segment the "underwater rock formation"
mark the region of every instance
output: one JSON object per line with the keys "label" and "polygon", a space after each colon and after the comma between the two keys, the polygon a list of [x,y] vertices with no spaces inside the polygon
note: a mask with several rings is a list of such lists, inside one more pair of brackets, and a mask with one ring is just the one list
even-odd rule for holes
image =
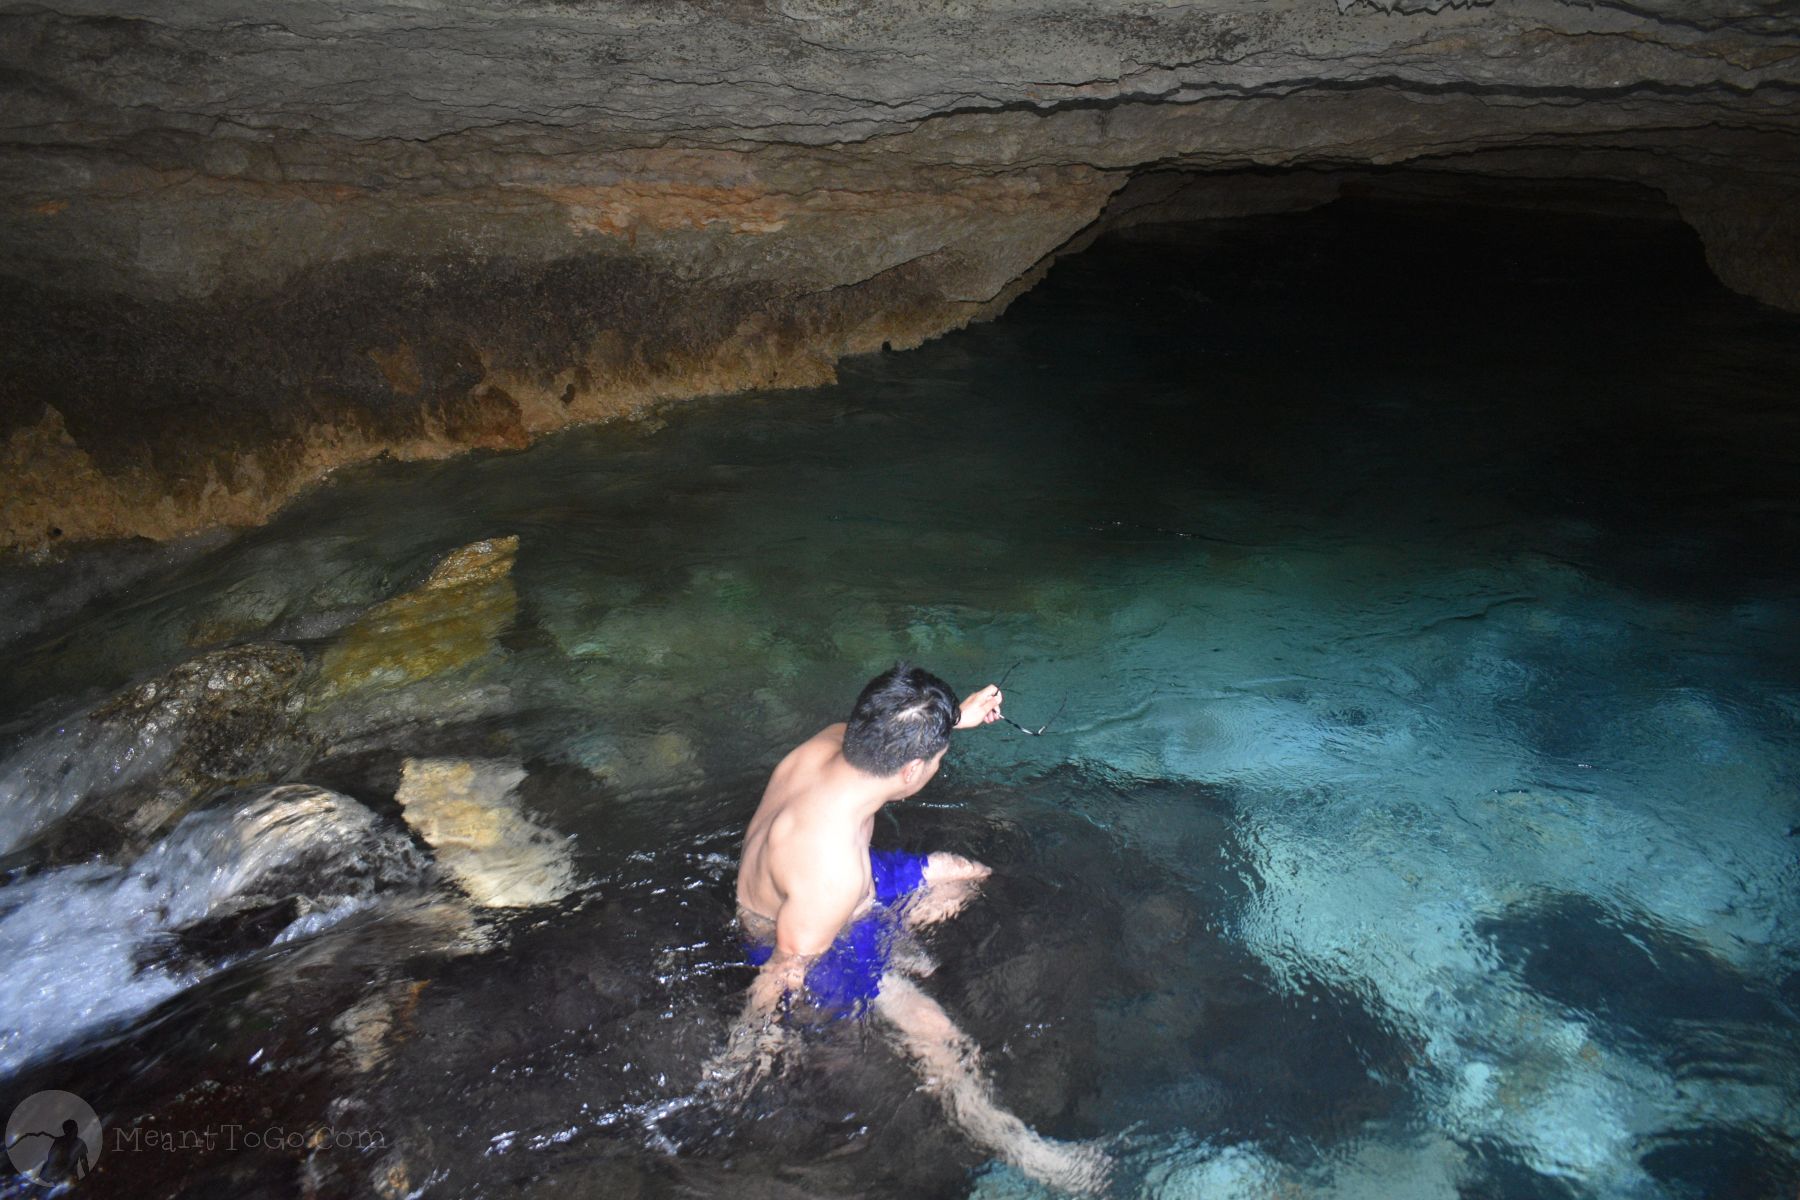
{"label": "underwater rock formation", "polygon": [[401,686],[462,667],[493,651],[495,638],[513,617],[517,600],[510,573],[518,547],[517,536],[471,543],[446,555],[419,587],[379,604],[335,639],[325,654],[310,699],[314,704],[357,692]]}
{"label": "underwater rock formation", "polygon": [[343,462],[520,446],[546,429],[628,413],[657,398],[828,381],[842,355],[908,345],[998,312],[1056,259],[1122,215],[1155,220],[1157,200],[1127,186],[1199,180],[1224,211],[1326,200],[1359,183],[1327,173],[1411,165],[1454,178],[1608,181],[1669,205],[1696,228],[1721,279],[1770,303],[1800,308],[1800,69],[1793,6],[1762,0],[1590,5],[1532,0],[1500,7],[1406,0],[1162,6],[1039,0],[976,7],[903,0],[784,0],[766,5],[575,3],[396,7],[210,0],[174,11],[115,0],[75,0],[52,9],[13,3],[0,12],[0,90],[8,117],[0,164],[0,510],[0,545],[39,549],[65,538],[171,534],[261,520],[302,487]]}
{"label": "underwater rock formation", "polygon": [[60,863],[140,852],[187,814],[229,790],[280,780],[315,763],[325,745],[341,756],[425,728],[479,715],[486,693],[469,672],[498,651],[496,639],[512,621],[518,600],[510,574],[519,540],[512,536],[476,542],[445,553],[419,585],[374,605],[337,634],[316,657],[281,642],[255,642],[213,650],[178,663],[93,705],[46,723],[20,743],[0,775],[0,853],[28,847],[41,862]]}

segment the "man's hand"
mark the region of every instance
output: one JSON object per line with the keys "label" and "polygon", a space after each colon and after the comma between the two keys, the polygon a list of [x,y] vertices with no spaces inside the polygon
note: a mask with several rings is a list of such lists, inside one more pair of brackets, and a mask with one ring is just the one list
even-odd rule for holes
{"label": "man's hand", "polygon": [[999,720],[1003,696],[998,686],[991,684],[966,698],[960,705],[960,719],[954,728],[961,729],[972,728]]}
{"label": "man's hand", "polygon": [[788,1035],[781,1025],[778,1012],[756,1013],[751,1005],[734,1025],[725,1047],[702,1067],[700,1088],[734,1102],[743,1103],[760,1083],[777,1071],[783,1055],[790,1043]]}
{"label": "man's hand", "polygon": [[784,996],[802,987],[809,960],[798,956],[775,954],[759,971],[748,992],[745,1007],[731,1030],[726,1046],[702,1067],[701,1088],[741,1104],[761,1082],[775,1072],[790,1041],[781,1023],[781,1007]]}

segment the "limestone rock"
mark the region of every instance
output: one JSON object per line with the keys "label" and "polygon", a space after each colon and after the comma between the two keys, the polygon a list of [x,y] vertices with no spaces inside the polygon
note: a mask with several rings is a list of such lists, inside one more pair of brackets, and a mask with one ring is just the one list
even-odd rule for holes
{"label": "limestone rock", "polygon": [[520,811],[514,790],[525,777],[524,769],[509,763],[436,759],[407,759],[397,797],[409,825],[434,849],[440,868],[481,907],[524,907],[555,902],[576,885],[567,843]]}
{"label": "limestone rock", "polygon": [[292,647],[268,642],[220,649],[180,664],[32,737],[9,759],[0,786],[0,849],[19,845],[73,811],[79,817],[48,846],[52,858],[63,859],[145,845],[204,798],[222,788],[270,778],[306,756],[308,745],[288,716],[286,700],[303,673],[305,657]]}
{"label": "limestone rock", "polygon": [[645,795],[694,787],[705,780],[697,749],[687,735],[675,729],[664,729],[649,734],[623,737],[598,736],[585,744],[581,757],[593,775],[625,793]]}
{"label": "limestone rock", "polygon": [[350,693],[401,686],[465,666],[493,652],[495,638],[514,617],[517,599],[510,573],[518,546],[517,536],[474,542],[447,555],[419,587],[382,603],[344,631],[325,653],[314,698],[321,701]]}
{"label": "limestone rock", "polygon": [[410,1035],[412,1019],[428,980],[397,979],[374,991],[338,1016],[331,1025],[338,1039],[336,1048],[344,1065],[356,1074],[365,1074],[379,1068],[388,1060],[394,1044]]}

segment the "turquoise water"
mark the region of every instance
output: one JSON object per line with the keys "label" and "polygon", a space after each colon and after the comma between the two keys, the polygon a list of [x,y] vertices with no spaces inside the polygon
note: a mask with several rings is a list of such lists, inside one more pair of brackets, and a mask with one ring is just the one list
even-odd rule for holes
{"label": "turquoise water", "polygon": [[[1047,734],[961,733],[937,781],[878,825],[877,844],[965,852],[996,869],[981,900],[927,943],[941,966],[925,986],[981,1045],[999,1098],[1047,1136],[1105,1143],[1116,1196],[1791,1196],[1800,1178],[1800,556],[1800,323],[1719,291],[1684,230],[1653,223],[1341,206],[1308,215],[1171,229],[1072,258],[1000,320],[912,351],[849,361],[836,388],[672,405],[644,421],[564,434],[523,453],[348,471],[261,530],[176,551],[117,550],[4,582],[16,598],[0,783],[14,809],[49,814],[15,847],[0,904],[0,951],[14,965],[0,998],[10,1092],[57,1086],[84,1095],[113,1129],[251,1121],[379,1132],[380,1145],[111,1153],[90,1185],[127,1194],[720,1194],[790,1186],[825,1195],[1028,1195],[1038,1186],[962,1140],[874,1026],[831,1029],[740,1107],[696,1091],[745,986],[730,920],[735,844],[773,762],[844,709],[867,676],[907,656],[967,691],[1007,673],[1007,714]],[[92,704],[205,649],[257,640],[297,647],[317,671],[369,607],[416,586],[456,546],[516,535],[511,601],[480,654],[441,672],[295,708],[310,737],[206,787],[208,809],[146,848],[44,849],[121,772],[161,778],[179,758],[159,736],[82,734]],[[537,906],[472,908],[431,846],[397,847],[408,759],[483,763],[568,872]],[[173,912],[221,912],[244,790],[270,781],[316,784],[350,798],[366,862],[295,854],[256,874],[260,907],[199,939]],[[256,842],[346,837],[296,821]]]}

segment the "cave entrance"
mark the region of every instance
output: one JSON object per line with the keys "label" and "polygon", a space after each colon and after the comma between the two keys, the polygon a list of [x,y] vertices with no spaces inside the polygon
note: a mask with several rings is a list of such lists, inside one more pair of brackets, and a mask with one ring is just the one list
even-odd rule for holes
{"label": "cave entrance", "polygon": [[[1609,308],[1636,305],[1662,290],[1667,300],[1713,298],[1721,287],[1709,271],[1700,238],[1660,191],[1637,184],[1598,179],[1503,177],[1462,172],[1398,168],[1343,170],[1311,169],[1210,173],[1168,170],[1142,172],[1117,194],[1088,237],[1110,243],[1215,249],[1215,269],[1244,276],[1264,291],[1291,284],[1337,302],[1346,320],[1411,320],[1421,331],[1452,319],[1457,311],[1525,301],[1533,287],[1597,300],[1611,293]],[[1375,313],[1368,310],[1376,298],[1401,310]],[[1274,221],[1281,214],[1304,214],[1307,220]],[[1424,306],[1454,304],[1450,311]]]}
{"label": "cave entrance", "polygon": [[[1376,523],[1458,497],[1496,505],[1495,520],[1535,519],[1608,530],[1635,548],[1608,567],[1622,581],[1689,594],[1718,594],[1766,534],[1799,553],[1800,441],[1790,390],[1800,371],[1796,319],[1724,287],[1709,269],[1698,235],[1656,191],[1613,183],[1364,171],[1144,177],[1122,192],[1085,251],[1067,257],[998,324],[1016,321],[1024,359],[1055,358],[1080,345],[1099,364],[1087,389],[1047,388],[1045,404],[1066,403],[1087,434],[1096,476],[1119,479],[1119,508],[1151,463],[1251,482],[1307,513],[1359,511]],[[1786,514],[1749,536],[1746,521],[1718,521],[1720,511]]]}

